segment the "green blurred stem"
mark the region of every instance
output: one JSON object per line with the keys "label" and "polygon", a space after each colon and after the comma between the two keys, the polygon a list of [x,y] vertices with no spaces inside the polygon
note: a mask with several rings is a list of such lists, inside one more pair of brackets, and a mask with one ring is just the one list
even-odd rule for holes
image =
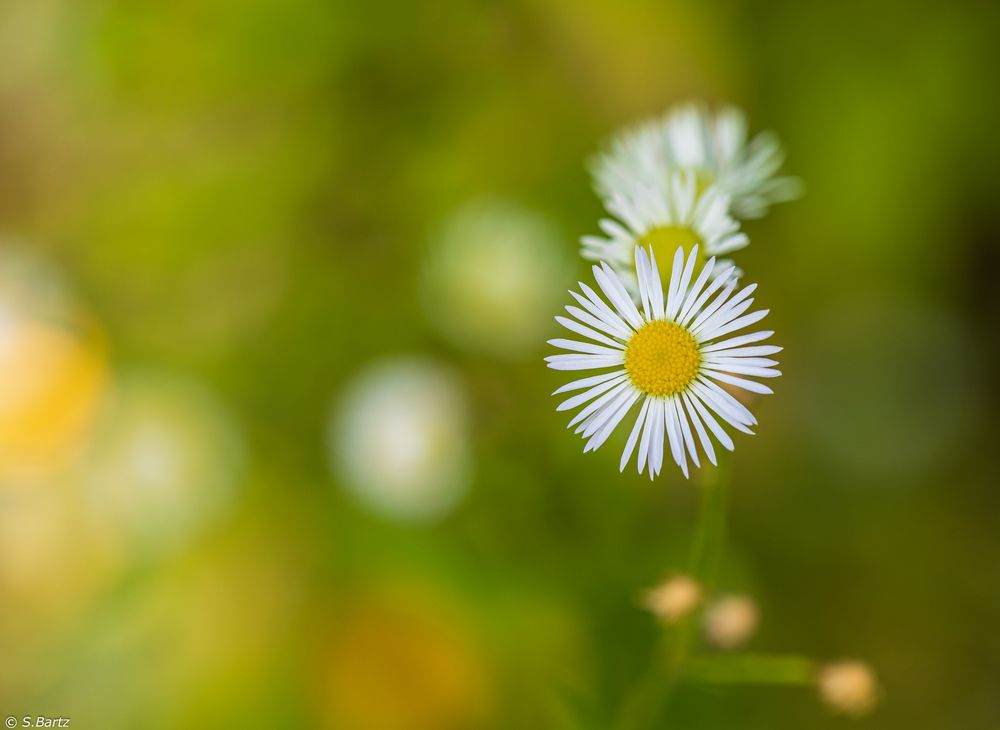
{"label": "green blurred stem", "polygon": [[816,672],[815,661],[805,657],[786,655],[740,654],[697,656],[688,661],[683,669],[682,676],[684,680],[710,684],[744,684],[797,686],[813,684]]}
{"label": "green blurred stem", "polygon": [[[686,675],[684,668],[697,631],[697,611],[672,627],[667,627],[659,636],[650,656],[647,667],[625,702],[614,726],[618,730],[637,730],[654,727],[677,680]],[[700,502],[688,570],[688,575],[701,584],[706,594],[714,583],[724,544],[726,500],[731,473],[726,466],[713,467],[707,466],[700,472],[701,484]]]}
{"label": "green blurred stem", "polygon": [[[702,586],[703,595],[708,595],[714,585],[725,542],[726,510],[730,473],[725,466],[707,467],[700,472],[701,482],[700,505],[691,552],[688,574]],[[695,637],[697,611],[678,625],[670,659],[671,668],[675,673],[685,662]]]}
{"label": "green blurred stem", "polygon": [[701,480],[701,491],[699,512],[690,559],[689,574],[704,587],[707,593],[714,583],[725,542],[726,514],[726,504],[731,474],[727,465],[723,464],[717,467],[706,467],[700,472]]}

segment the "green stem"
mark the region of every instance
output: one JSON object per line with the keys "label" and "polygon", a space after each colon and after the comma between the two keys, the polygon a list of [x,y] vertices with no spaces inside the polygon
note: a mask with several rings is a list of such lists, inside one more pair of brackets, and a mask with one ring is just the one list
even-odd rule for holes
{"label": "green stem", "polygon": [[689,574],[706,589],[714,584],[725,541],[726,505],[730,475],[728,468],[724,466],[707,467],[701,471],[701,492],[699,512],[690,559]]}
{"label": "green stem", "polygon": [[666,670],[667,664],[664,660],[666,637],[660,633],[647,661],[647,665],[626,699],[613,726],[616,730],[633,730],[649,726],[650,720],[656,713],[663,687],[668,685],[669,676]]}
{"label": "green stem", "polygon": [[684,668],[683,677],[686,680],[710,684],[736,684],[781,685],[798,686],[811,684],[815,681],[816,665],[814,661],[805,657],[788,655],[740,654],[698,656],[690,660]]}
{"label": "green stem", "polygon": [[[625,702],[614,726],[618,730],[635,730],[654,726],[667,701],[675,683],[681,675],[696,634],[696,613],[682,620],[678,625],[666,628],[665,633],[660,634],[650,656],[647,666]],[[714,582],[724,542],[726,495],[731,474],[725,467],[706,467],[701,473],[701,496],[689,567],[689,575],[706,589]]]}

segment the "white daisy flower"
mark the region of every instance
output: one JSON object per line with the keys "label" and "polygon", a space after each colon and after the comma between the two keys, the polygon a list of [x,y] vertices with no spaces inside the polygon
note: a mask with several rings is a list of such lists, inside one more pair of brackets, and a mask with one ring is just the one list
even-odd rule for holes
{"label": "white daisy flower", "polygon": [[763,132],[748,141],[746,117],[741,110],[728,105],[714,115],[702,105],[685,104],[660,117],[625,131],[613,139],[608,150],[597,157],[592,167],[595,188],[602,197],[609,198],[616,194],[633,195],[636,189],[649,186],[662,189],[669,174],[678,170],[694,172],[702,189],[714,185],[730,197],[731,213],[742,219],[760,218],[773,204],[794,199],[801,195],[801,183],[797,178],[777,175],[785,158],[778,138],[772,132]]}
{"label": "white daisy flower", "polygon": [[631,194],[612,194],[606,203],[608,211],[617,219],[601,219],[599,226],[607,237],[587,235],[581,238],[581,254],[586,259],[607,263],[619,274],[632,296],[638,300],[639,279],[635,265],[635,250],[648,247],[661,261],[669,259],[680,246],[686,252],[698,250],[709,256],[720,256],[745,247],[750,240],[739,228],[739,223],[728,214],[729,198],[713,185],[699,195],[697,191],[697,180],[693,173],[677,173],[670,176],[667,193],[658,187],[635,187]]}
{"label": "white daisy flower", "polygon": [[776,361],[768,358],[783,348],[757,344],[773,335],[771,330],[726,337],[760,321],[769,310],[760,310],[747,314],[756,285],[745,286],[737,292],[731,266],[720,266],[713,257],[695,274],[697,249],[685,256],[682,248],[677,248],[666,289],[661,282],[654,256],[637,247],[634,261],[639,274],[641,309],[630,298],[622,282],[605,262],[593,267],[595,279],[610,305],[581,281],[582,294],[570,292],[581,308],[566,306],[571,318],[555,317],[560,324],[589,341],[554,339],[549,343],[570,353],[547,356],[548,367],[559,370],[610,370],[571,382],[554,393],[582,390],[556,407],[561,411],[584,406],[569,423],[587,440],[584,452],[598,449],[637,403],[640,407],[619,464],[623,471],[637,445],[639,473],[647,466],[651,480],[662,470],[665,440],[676,463],[688,477],[688,456],[699,467],[698,443],[713,465],[717,462],[711,434],[726,450],[734,450],[733,442],[719,421],[748,434],[757,421],[750,411],[718,384],[734,386],[759,394],[773,393],[769,387],[746,377],[765,378],[780,376]]}

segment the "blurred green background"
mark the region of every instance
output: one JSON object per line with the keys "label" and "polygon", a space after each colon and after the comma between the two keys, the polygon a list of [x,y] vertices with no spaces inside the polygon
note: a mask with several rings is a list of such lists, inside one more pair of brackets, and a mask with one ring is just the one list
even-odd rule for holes
{"label": "blurred green background", "polygon": [[[686,562],[700,488],[669,469],[655,482],[616,469],[624,434],[587,456],[548,394],[564,380],[541,363],[567,289],[588,272],[575,247],[601,215],[584,162],[616,127],[691,98],[745,107],[753,130],[775,129],[808,193],[745,227],[753,244],[739,258],[785,349],[776,395],[757,402],[758,436],[738,438],[721,586],[754,596],[762,616],[751,650],[870,661],[886,689],[882,706],[858,725],[883,728],[1000,728],[1000,549],[997,439],[999,107],[996,95],[998,5],[978,2],[517,2],[11,0],[0,4],[0,715],[70,717],[74,728],[320,727],[353,730],[607,727],[647,661],[659,629],[638,603],[641,591]],[[681,687],[669,697],[663,728],[835,728],[854,722],[832,716],[809,689]],[[373,443],[364,434],[414,434],[428,441]]]}

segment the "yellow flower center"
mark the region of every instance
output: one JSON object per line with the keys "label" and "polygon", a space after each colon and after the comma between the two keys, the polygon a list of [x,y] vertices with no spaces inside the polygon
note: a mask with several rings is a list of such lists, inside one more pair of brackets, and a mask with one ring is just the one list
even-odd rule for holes
{"label": "yellow flower center", "polygon": [[684,328],[672,322],[657,319],[644,325],[629,340],[625,354],[625,368],[633,384],[641,391],[651,396],[669,396],[682,392],[697,375],[701,361],[700,349],[693,336]]}
{"label": "yellow flower center", "polygon": [[665,283],[669,281],[669,276],[676,251],[679,247],[683,248],[685,256],[689,255],[695,245],[699,246],[697,265],[704,261],[704,243],[698,234],[686,226],[675,226],[671,225],[653,228],[637,240],[637,245],[644,250],[652,249],[661,276],[661,280]]}

